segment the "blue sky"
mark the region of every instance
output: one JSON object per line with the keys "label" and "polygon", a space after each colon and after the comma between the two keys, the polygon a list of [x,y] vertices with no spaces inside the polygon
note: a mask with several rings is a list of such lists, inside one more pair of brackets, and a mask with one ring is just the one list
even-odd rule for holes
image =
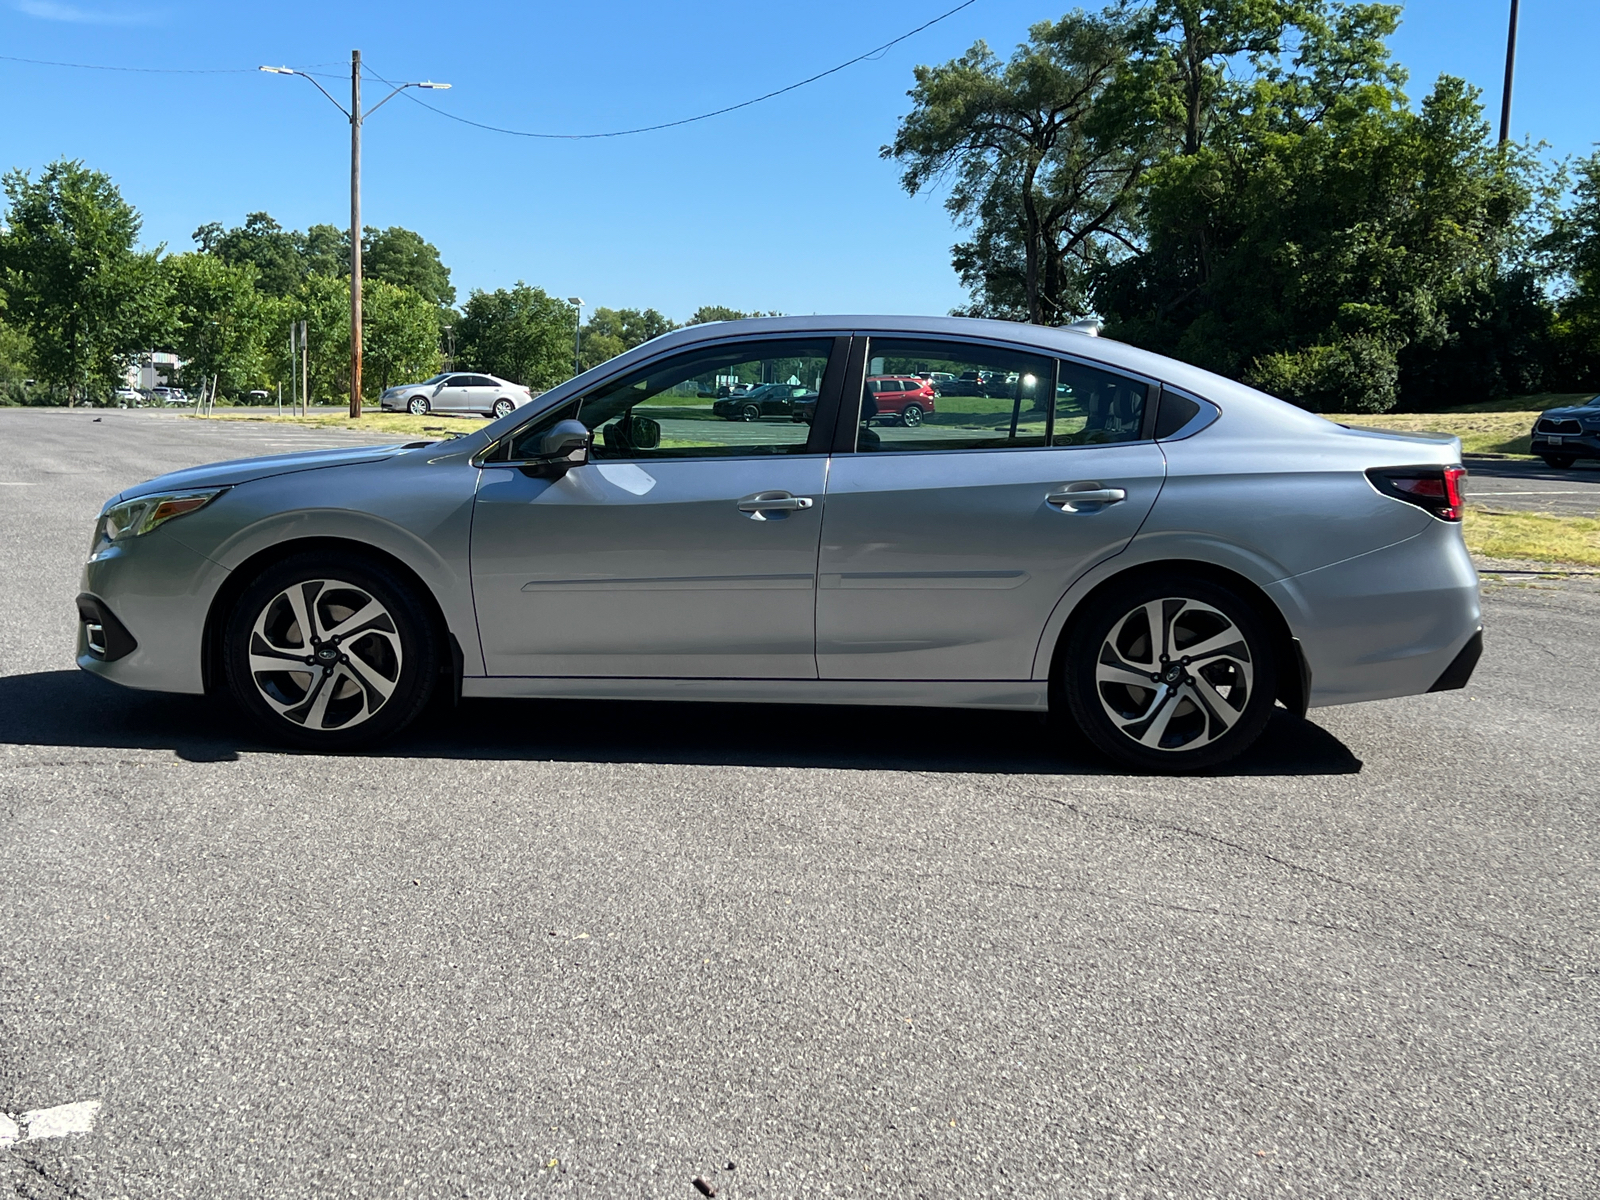
{"label": "blue sky", "polygon": [[[145,242],[186,250],[197,225],[264,209],[288,226],[348,222],[348,125],[307,82],[249,71],[260,63],[313,66],[345,78],[323,82],[347,99],[350,48],[386,78],[449,80],[454,90],[424,97],[466,118],[524,129],[585,133],[679,118],[783,86],[884,42],[952,7],[956,0],[655,3],[388,2],[184,3],[180,0],[0,0],[0,54],[127,66],[246,70],[238,74],[160,75],[70,70],[0,61],[0,167],[36,168],[63,154],[109,172],[144,216]],[[908,198],[877,149],[892,137],[915,63],[946,61],[980,38],[1007,54],[1031,22],[1066,10],[1042,0],[983,0],[882,55],[801,90],[728,116],[661,133],[592,141],[536,141],[471,130],[397,97],[365,127],[364,223],[413,227],[438,245],[461,293],[524,281],[609,306],[654,306],[681,320],[702,302],[790,312],[943,313],[962,300],[947,254],[956,237],[937,195]],[[1591,0],[1523,0],[1513,132],[1549,141],[1555,155],[1588,153],[1600,132],[1591,84],[1593,49],[1600,41],[1600,5]],[[1508,0],[1412,0],[1394,45],[1418,98],[1440,71],[1459,74],[1485,89],[1490,119],[1497,122]]]}

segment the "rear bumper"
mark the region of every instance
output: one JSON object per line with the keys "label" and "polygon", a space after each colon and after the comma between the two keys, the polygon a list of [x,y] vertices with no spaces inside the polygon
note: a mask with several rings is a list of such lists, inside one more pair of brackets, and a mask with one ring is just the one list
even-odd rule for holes
{"label": "rear bumper", "polygon": [[1403,542],[1271,584],[1266,589],[1302,643],[1312,680],[1311,707],[1406,696],[1464,686],[1482,648],[1478,579],[1457,525],[1432,520],[1427,530]]}

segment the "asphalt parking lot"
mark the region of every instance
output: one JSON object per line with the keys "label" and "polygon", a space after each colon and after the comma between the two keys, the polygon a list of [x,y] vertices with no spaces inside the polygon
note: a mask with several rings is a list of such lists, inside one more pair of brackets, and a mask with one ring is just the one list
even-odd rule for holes
{"label": "asphalt parking lot", "polygon": [[1469,457],[1465,463],[1469,472],[1466,486],[1468,498],[1473,502],[1492,509],[1545,512],[1566,516],[1600,517],[1600,462],[1585,460],[1565,469],[1552,468],[1539,461],[1477,458]]}
{"label": "asphalt parking lot", "polygon": [[1125,776],[1084,753],[1060,753],[1041,720],[1007,714],[601,703],[469,703],[383,753],[320,758],[262,746],[228,710],[197,699],[121,692],[75,671],[71,658],[78,573],[99,504],[126,484],[176,466],[359,435],[189,422],[166,414],[0,411],[0,913],[0,1113],[99,1101],[92,1131],[0,1147],[0,1184],[25,1197],[593,1196],[693,1198],[696,1176],[725,1196],[1415,1197],[1600,1195],[1600,896],[1595,664],[1600,661],[1600,587],[1579,579],[1488,585],[1485,658],[1467,691],[1275,718],[1262,745],[1224,774],[1185,780]]}

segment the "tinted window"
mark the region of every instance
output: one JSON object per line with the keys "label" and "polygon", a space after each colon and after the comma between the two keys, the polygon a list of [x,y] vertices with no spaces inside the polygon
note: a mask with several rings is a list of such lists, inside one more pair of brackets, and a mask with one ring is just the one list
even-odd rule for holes
{"label": "tinted window", "polygon": [[1096,444],[1140,440],[1149,392],[1145,384],[1100,368],[1063,360],[1057,382],[1052,445]]}
{"label": "tinted window", "polygon": [[446,381],[445,386],[450,387],[462,387],[471,386],[471,376],[463,375],[456,375],[451,377]]}
{"label": "tinted window", "polygon": [[[863,392],[857,448],[861,452],[1047,446],[1051,409],[1049,394],[1055,366],[1051,358],[1025,351],[954,341],[875,337],[868,346],[868,375],[930,373],[946,376],[934,385],[932,396],[903,397],[895,396],[892,410],[880,413],[870,385]],[[915,392],[922,385],[908,382],[904,387]]]}
{"label": "tinted window", "polygon": [[516,434],[509,451],[513,461],[536,456],[540,437],[557,421],[575,416],[595,433],[593,454],[596,459],[642,459],[688,457],[722,457],[806,452],[811,425],[784,413],[756,420],[746,420],[745,408],[763,397],[783,397],[791,387],[799,396],[813,397],[820,387],[832,346],[831,337],[780,341],[772,340],[698,349],[668,358],[605,385],[533,423]]}

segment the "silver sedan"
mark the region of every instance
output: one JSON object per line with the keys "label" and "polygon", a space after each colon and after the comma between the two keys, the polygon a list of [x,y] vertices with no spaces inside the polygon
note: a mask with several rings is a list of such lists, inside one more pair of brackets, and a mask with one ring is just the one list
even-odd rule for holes
{"label": "silver sedan", "polygon": [[381,407],[388,411],[406,411],[419,416],[433,412],[479,414],[500,417],[532,401],[533,395],[527,387],[490,375],[462,372],[446,372],[419,383],[386,388],[381,395]]}
{"label": "silver sedan", "polygon": [[[1214,767],[1249,747],[1280,703],[1290,711],[1463,687],[1481,651],[1477,579],[1461,537],[1461,448],[1455,439],[1349,429],[1197,368],[1080,332],[953,318],[805,317],[709,324],[674,332],[596,368],[473,433],[450,441],[285,455],[183,470],[113,496],[98,520],[78,602],[80,667],[129,687],[230,695],[263,734],[311,748],[337,748],[393,736],[441,696],[654,698],[1053,710],[1124,766],[1174,772]],[[869,375],[923,373],[991,379],[983,395],[950,396],[917,427],[875,425]],[[812,422],[725,423],[711,411],[718,390],[770,382],[816,392]]]}

